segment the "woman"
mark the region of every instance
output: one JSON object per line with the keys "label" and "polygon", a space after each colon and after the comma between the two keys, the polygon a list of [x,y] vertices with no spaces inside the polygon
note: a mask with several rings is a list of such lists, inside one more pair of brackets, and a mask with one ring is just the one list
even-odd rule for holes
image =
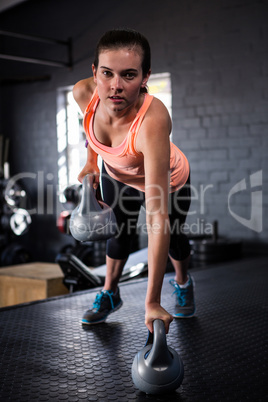
{"label": "woman", "polygon": [[[78,82],[73,89],[74,98],[84,114],[84,126],[87,136],[87,161],[78,178],[80,182],[86,174],[93,174],[96,188],[101,180],[102,193],[104,201],[113,208],[117,219],[118,235],[108,240],[106,261],[107,271],[103,290],[97,296],[92,308],[86,311],[81,322],[85,324],[95,324],[104,321],[110,313],[122,306],[118,285],[119,279],[128,256],[140,208],[145,199],[146,221],[148,232],[148,284],[145,305],[145,323],[149,330],[153,332],[153,321],[161,318],[164,322],[167,333],[173,317],[188,317],[194,314],[193,282],[187,273],[190,251],[188,239],[180,233],[179,227],[184,223],[190,203],[189,177],[190,171],[188,161],[181,151],[170,142],[171,120],[167,110],[161,101],[149,95],[146,88],[150,73],[150,47],[146,38],[138,32],[130,30],[114,30],[106,33],[100,40],[96,49],[95,60],[92,66],[93,77]],[[162,283],[165,272],[168,254],[175,269],[175,279],[171,281],[177,296],[176,310],[172,316],[160,305]],[[101,176],[97,164],[98,153],[104,161]]]}

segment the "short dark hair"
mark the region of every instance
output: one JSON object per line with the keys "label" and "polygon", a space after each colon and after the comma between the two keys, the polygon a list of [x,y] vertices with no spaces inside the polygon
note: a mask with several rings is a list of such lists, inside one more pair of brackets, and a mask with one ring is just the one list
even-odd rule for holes
{"label": "short dark hair", "polygon": [[[100,53],[105,50],[122,48],[132,46],[139,46],[142,51],[142,68],[143,76],[146,76],[149,71],[151,67],[151,52],[149,43],[145,36],[138,32],[134,30],[130,29],[115,29],[106,32],[101,38],[98,43],[95,52],[94,65],[96,69],[98,68],[99,58]],[[141,92],[147,92],[147,88],[141,88]]]}

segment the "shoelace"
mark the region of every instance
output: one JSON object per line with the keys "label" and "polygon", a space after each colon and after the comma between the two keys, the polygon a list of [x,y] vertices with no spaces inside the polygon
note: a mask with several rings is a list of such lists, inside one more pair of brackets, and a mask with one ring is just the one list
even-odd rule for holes
{"label": "shoelace", "polygon": [[93,309],[99,310],[98,309],[100,308],[102,299],[106,294],[109,297],[112,309],[114,309],[114,305],[112,297],[113,296],[113,292],[107,291],[103,291],[99,294],[97,294],[95,300],[93,304]]}
{"label": "shoelace", "polygon": [[186,288],[180,288],[180,287],[175,280],[170,280],[169,282],[175,289],[172,295],[175,293],[178,298],[178,299],[180,306],[184,307],[186,304],[186,298],[188,291],[188,289]]}

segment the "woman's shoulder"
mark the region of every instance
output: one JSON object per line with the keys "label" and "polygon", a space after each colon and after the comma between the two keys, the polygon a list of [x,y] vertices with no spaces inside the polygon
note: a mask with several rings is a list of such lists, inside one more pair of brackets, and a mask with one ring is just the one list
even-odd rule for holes
{"label": "woman's shoulder", "polygon": [[149,108],[146,114],[146,120],[147,124],[154,124],[166,125],[171,128],[171,118],[167,108],[161,100],[156,97],[153,97]]}
{"label": "woman's shoulder", "polygon": [[[166,107],[160,99],[154,97],[151,102],[150,106],[145,115],[140,128],[139,133],[137,136],[136,147],[138,152],[142,152],[143,154],[145,148],[150,149],[150,147],[157,143],[162,145],[163,138],[168,139],[171,132],[172,126],[171,119],[168,111]],[[167,143],[164,141],[165,145]]]}

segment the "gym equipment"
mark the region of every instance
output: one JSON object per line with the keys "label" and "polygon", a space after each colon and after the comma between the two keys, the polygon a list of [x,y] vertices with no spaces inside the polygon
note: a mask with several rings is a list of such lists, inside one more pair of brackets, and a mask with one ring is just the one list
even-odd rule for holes
{"label": "gym equipment", "polygon": [[[70,244],[66,244],[59,252],[57,257],[65,268],[65,272],[68,277],[66,280],[66,285],[76,289],[75,290],[88,288],[83,282],[83,274],[80,276],[80,262],[82,266],[98,267],[105,263],[106,249],[106,240],[92,241],[86,241],[82,242],[76,239],[72,239],[76,241]],[[78,205],[81,200],[82,192],[82,184],[77,184],[66,187],[63,193],[64,197],[61,201],[61,203],[64,209],[57,218],[57,227],[60,232],[64,234],[71,235],[70,230],[70,220],[72,212]],[[96,198],[101,199],[100,193],[99,193],[97,188],[96,193]],[[72,277],[70,280],[70,270],[72,273]],[[72,256],[76,257],[73,262]],[[88,282],[85,276],[85,282],[88,283]],[[74,279],[75,276],[75,283],[73,283]]]}
{"label": "gym equipment", "polygon": [[176,390],[182,383],[184,375],[184,367],[181,358],[175,350],[167,346],[164,322],[158,319],[153,322],[154,333],[152,334],[149,332],[146,344],[143,349],[136,354],[132,366],[132,378],[135,385],[138,389],[148,394],[161,394]]}
{"label": "gym equipment", "polygon": [[26,192],[21,187],[18,183],[13,183],[12,180],[8,181],[9,180],[4,180],[6,181],[5,186],[4,197],[6,202],[11,208],[20,207],[26,204]]}
{"label": "gym equipment", "polygon": [[1,238],[0,247],[0,266],[14,265],[28,262],[30,259],[30,253],[21,245],[20,245],[13,241],[17,237],[25,234],[28,230],[32,220],[30,215],[26,208],[27,201],[29,201],[25,191],[17,182],[10,178],[9,171],[8,152],[9,154],[9,139],[1,135],[0,136],[0,234]]}
{"label": "gym equipment", "polygon": [[6,267],[6,266],[23,264],[27,263],[31,260],[31,256],[29,252],[25,249],[23,245],[20,245],[16,243],[12,243],[1,249],[0,256],[0,265]]}
{"label": "gym equipment", "polygon": [[67,253],[65,254],[59,254],[56,258],[55,262],[58,263],[64,275],[63,284],[69,289],[70,293],[80,290],[85,290],[91,288],[100,286],[104,284],[104,281],[94,273],[93,269],[88,267],[78,258],[72,254]]}
{"label": "gym equipment", "polygon": [[[96,268],[90,268],[83,263],[77,256],[72,253],[60,253],[56,258],[56,263],[58,263],[64,275],[63,284],[69,289],[70,293],[77,291],[96,287],[103,286],[105,280],[106,270],[106,263]],[[147,275],[148,271],[148,249],[144,248],[131,254],[130,255],[126,263],[119,282],[124,282],[129,280]]]}
{"label": "gym equipment", "polygon": [[69,224],[71,215],[71,211],[66,211],[66,210],[61,212],[57,220],[57,227],[60,232],[65,234],[69,234]]}
{"label": "gym equipment", "polygon": [[27,210],[20,208],[16,208],[10,219],[10,226],[12,230],[15,235],[19,236],[23,234],[28,230],[31,223],[32,222],[31,217]]}
{"label": "gym equipment", "polygon": [[77,206],[81,198],[81,191],[82,185],[81,184],[77,184],[73,185],[67,186],[63,193],[64,196],[67,204]]}
{"label": "gym equipment", "polygon": [[99,267],[105,263],[106,259],[106,241],[90,242],[78,242],[76,239],[75,244],[67,244],[63,246],[58,255],[71,254],[75,256],[86,265],[92,267]]}
{"label": "gym equipment", "polygon": [[73,237],[81,242],[88,241],[93,241],[104,240],[114,236],[116,232],[117,227],[115,215],[110,207],[102,201],[97,201],[93,187],[93,175],[88,174],[84,177],[82,185],[82,195],[80,204],[72,211],[70,222],[70,231]]}
{"label": "gym equipment", "polygon": [[212,262],[225,261],[233,259],[240,258],[242,253],[242,242],[239,240],[230,239],[222,237],[219,237],[218,230],[218,222],[214,220],[213,225],[213,233],[211,238],[195,239],[190,240],[190,243],[192,251],[192,256],[193,260],[201,262]]}

